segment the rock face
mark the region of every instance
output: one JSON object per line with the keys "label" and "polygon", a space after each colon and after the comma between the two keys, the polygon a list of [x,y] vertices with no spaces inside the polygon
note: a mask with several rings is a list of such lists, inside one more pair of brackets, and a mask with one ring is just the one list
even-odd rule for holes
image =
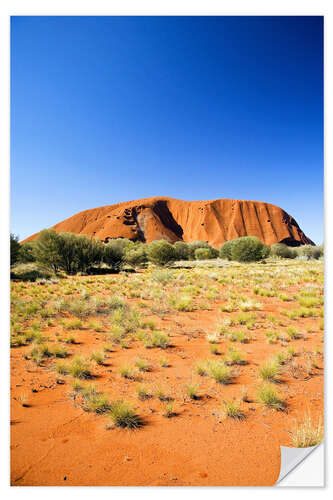
{"label": "rock face", "polygon": [[[206,201],[184,201],[166,197],[152,197],[83,211],[57,224],[52,228],[59,232],[71,232],[96,237],[106,242],[111,239],[120,237],[145,242],[162,239],[172,242],[180,240],[187,242],[200,240],[207,241],[213,246],[220,247],[225,241],[247,235],[256,236],[266,244],[271,245],[278,242],[282,242],[292,246],[296,246],[313,243],[302,231],[295,220],[281,208],[268,203],[252,201],[225,199],[221,199]],[[26,240],[32,240],[39,236],[37,232]]]}

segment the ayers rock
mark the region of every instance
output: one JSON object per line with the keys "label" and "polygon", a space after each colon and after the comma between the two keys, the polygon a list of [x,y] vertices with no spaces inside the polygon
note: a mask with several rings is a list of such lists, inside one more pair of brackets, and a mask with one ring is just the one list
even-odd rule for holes
{"label": "ayers rock", "polygon": [[[207,201],[184,201],[167,197],[152,197],[86,210],[76,214],[52,227],[58,232],[71,232],[95,237],[107,242],[113,238],[125,238],[147,242],[162,239],[172,242],[180,240],[187,242],[200,240],[207,241],[213,246],[220,247],[223,242],[246,235],[256,236],[266,244],[271,245],[278,242],[283,242],[290,246],[299,246],[305,244],[314,244],[302,231],[295,220],[282,209],[269,203],[252,201],[227,199],[219,199]],[[37,232],[26,240],[32,240],[39,236]]]}

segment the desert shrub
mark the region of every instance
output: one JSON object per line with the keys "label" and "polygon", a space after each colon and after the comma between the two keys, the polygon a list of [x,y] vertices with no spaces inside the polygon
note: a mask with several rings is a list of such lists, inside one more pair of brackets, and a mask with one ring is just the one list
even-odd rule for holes
{"label": "desert shrub", "polygon": [[157,240],[152,242],[147,245],[147,254],[149,261],[155,264],[161,265],[165,265],[177,259],[176,251],[173,245],[164,240]]}
{"label": "desert shrub", "polygon": [[231,248],[231,253],[232,259],[241,262],[248,262],[257,261],[268,257],[270,252],[270,248],[262,243],[258,238],[251,236],[246,236],[237,239],[233,241]]}
{"label": "desert shrub", "polygon": [[195,251],[200,248],[204,248],[209,249],[210,247],[210,245],[205,241],[195,241],[188,243],[189,256],[187,257],[191,260],[194,260],[195,258]]}
{"label": "desert shrub", "polygon": [[187,243],[182,241],[178,241],[174,243],[174,248],[176,252],[176,259],[179,260],[188,260],[189,254],[189,247]]}
{"label": "desert shrub", "polygon": [[232,260],[232,256],[231,251],[232,245],[234,240],[229,240],[231,241],[226,241],[222,246],[220,250],[220,257],[223,259]]}
{"label": "desert shrub", "polygon": [[274,256],[284,258],[292,259],[296,258],[297,254],[297,251],[293,248],[291,248],[286,245],[282,243],[277,243],[271,246],[271,255]]}
{"label": "desert shrub", "polygon": [[38,279],[49,279],[53,274],[42,266],[36,263],[32,263],[22,264],[24,263],[14,266],[11,270],[10,275],[11,279],[18,279],[24,281],[30,281],[34,282]]}
{"label": "desert shrub", "polygon": [[11,233],[10,236],[10,264],[11,266],[15,264],[19,259],[20,249],[20,244],[18,240],[18,236]]}
{"label": "desert shrub", "polygon": [[197,248],[194,253],[195,260],[205,260],[213,258],[212,255],[211,249],[209,248]]}
{"label": "desert shrub", "polygon": [[321,246],[317,246],[313,247],[312,255],[313,259],[319,260],[318,259],[324,256],[324,248],[322,244]]}
{"label": "desert shrub", "polygon": [[297,248],[297,252],[298,256],[303,258],[307,260],[316,259],[318,259],[323,256],[323,247],[321,246],[308,245],[304,245]]}
{"label": "desert shrub", "polygon": [[145,264],[148,260],[146,252],[145,245],[141,244],[129,249],[125,252],[124,259],[125,262],[135,267],[135,266],[139,266]]}

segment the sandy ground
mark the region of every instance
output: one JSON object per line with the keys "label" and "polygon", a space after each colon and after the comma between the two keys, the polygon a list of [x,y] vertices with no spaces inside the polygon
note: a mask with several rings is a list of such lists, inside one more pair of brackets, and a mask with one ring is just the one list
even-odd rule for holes
{"label": "sandy ground", "polygon": [[[310,374],[305,372],[306,354],[322,343],[324,333],[318,329],[319,318],[300,318],[294,322],[284,319],[285,325],[295,324],[306,338],[290,341],[298,353],[293,362],[299,369],[285,368],[276,387],[286,400],[287,408],[282,412],[271,410],[256,402],[256,394],[259,383],[258,367],[263,360],[269,359],[282,349],[280,344],[267,344],[264,332],[269,328],[264,319],[269,312],[279,316],[282,310],[295,307],[295,302],[282,302],[276,298],[258,297],[263,309],[256,314],[263,319],[259,327],[251,331],[253,339],[247,344],[232,343],[234,347],[241,348],[249,364],[234,369],[236,377],[230,385],[217,384],[212,378],[199,376],[192,371],[196,360],[205,358],[218,359],[210,351],[205,335],[216,330],[217,318],[234,317],[237,313],[221,313],[220,308],[224,300],[212,301],[210,311],[172,312],[162,317],[152,316],[161,330],[169,331],[173,346],[165,350],[147,349],[138,341],[131,342],[129,349],[116,348],[108,354],[104,365],[93,365],[94,385],[114,399],[127,398],[145,422],[144,426],[135,430],[112,427],[107,430],[108,416],[86,412],[69,397],[72,379],[68,376],[61,376],[54,371],[55,360],[46,360],[41,367],[23,357],[31,350],[31,346],[11,348],[11,485],[173,485],[177,486],[216,485],[273,485],[278,478],[280,466],[280,445],[291,446],[290,431],[298,418],[309,412],[315,420],[322,414],[323,398],[323,361],[320,356]],[[162,385],[175,400],[175,417],[165,418],[162,413],[164,404],[156,396],[144,401],[138,399],[135,389],[139,382],[122,378],[118,368],[125,363],[132,363],[139,358],[147,359],[152,368],[151,372],[140,373],[140,379],[152,389]],[[104,333],[86,329],[73,332],[81,343],[67,347],[71,354],[79,353],[88,356],[93,350],[100,349],[104,341]],[[221,402],[240,397],[242,387],[246,388],[249,402],[241,402],[245,417],[242,421],[222,417]],[[188,382],[200,383],[199,400],[191,400],[185,395],[184,388]],[[50,344],[56,342],[59,325],[54,324],[42,331],[49,337]],[[224,354],[230,342],[222,338],[218,345],[220,353]],[[160,357],[167,357],[170,367],[162,367],[159,363]],[[27,396],[28,407],[21,406],[19,399],[22,394]]]}

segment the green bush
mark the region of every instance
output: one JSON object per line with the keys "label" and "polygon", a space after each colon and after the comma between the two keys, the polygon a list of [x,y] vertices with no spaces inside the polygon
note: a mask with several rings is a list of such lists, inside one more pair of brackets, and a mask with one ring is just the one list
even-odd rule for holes
{"label": "green bush", "polygon": [[282,243],[276,243],[271,246],[271,255],[274,256],[284,258],[292,259],[296,258],[297,254],[297,251],[293,248],[289,247],[286,245]]}
{"label": "green bush", "polygon": [[164,240],[157,240],[152,242],[147,245],[147,254],[148,258],[152,263],[160,265],[164,265],[176,260],[176,251],[173,245]]}
{"label": "green bush", "polygon": [[200,248],[210,248],[208,242],[204,241],[194,241],[189,243],[188,242],[189,256],[189,260],[194,260],[195,258],[195,251]]}
{"label": "green bush", "polygon": [[12,267],[10,275],[10,279],[18,279],[24,281],[30,281],[34,282],[38,279],[47,279],[51,278],[52,274],[51,272],[42,267],[36,263],[21,263]]}
{"label": "green bush", "polygon": [[210,246],[209,249],[211,254],[211,258],[218,258],[220,254],[219,250],[217,248]]}
{"label": "green bush", "polygon": [[104,247],[102,242],[91,237],[84,235],[77,235],[75,239],[75,245],[76,269],[77,271],[86,272],[90,267],[98,264],[102,261],[104,253]]}
{"label": "green bush", "polygon": [[211,248],[197,248],[194,253],[194,256],[196,260],[204,260],[211,259],[212,257],[212,253],[210,249]]}
{"label": "green bush", "polygon": [[45,229],[40,232],[37,238],[36,243],[36,257],[37,261],[56,272],[61,268],[61,256],[59,250],[59,236],[54,229]]}
{"label": "green bush", "polygon": [[139,266],[145,264],[148,260],[145,248],[146,247],[142,244],[133,247],[126,251],[124,258],[125,262],[135,267],[135,266]]}
{"label": "green bush", "polygon": [[123,262],[125,254],[125,250],[128,246],[127,242],[128,240],[118,238],[111,241],[104,246],[103,257],[103,261],[110,266],[116,269],[120,268]]}
{"label": "green bush", "polygon": [[189,247],[187,243],[182,241],[178,241],[174,243],[174,248],[176,252],[176,259],[179,260],[188,260],[189,254]]}
{"label": "green bush", "polygon": [[270,252],[270,248],[265,245],[258,238],[251,236],[246,236],[233,240],[231,247],[231,254],[232,260],[235,260],[239,262],[251,262],[260,260],[268,257]]}
{"label": "green bush", "polygon": [[230,261],[232,260],[232,256],[231,251],[232,245],[234,240],[229,240],[231,241],[226,241],[222,246],[220,250],[220,256],[222,259],[226,259]]}

